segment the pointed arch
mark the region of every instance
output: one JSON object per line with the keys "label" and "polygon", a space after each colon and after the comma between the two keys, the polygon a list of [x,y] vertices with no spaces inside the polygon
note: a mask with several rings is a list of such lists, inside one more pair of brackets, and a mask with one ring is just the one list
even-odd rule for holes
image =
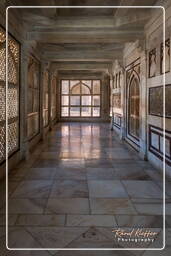
{"label": "pointed arch", "polygon": [[138,141],[139,141],[140,133],[140,82],[138,74],[133,70],[132,75],[131,73],[130,81],[128,85],[128,109],[127,113],[128,117],[128,134],[132,137]]}

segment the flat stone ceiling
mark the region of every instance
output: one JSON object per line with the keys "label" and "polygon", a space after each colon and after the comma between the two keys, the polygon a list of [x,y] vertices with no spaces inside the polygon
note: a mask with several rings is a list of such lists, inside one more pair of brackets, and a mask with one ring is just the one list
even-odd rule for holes
{"label": "flat stone ceiling", "polygon": [[[132,42],[136,40],[143,40],[144,36],[144,26],[150,17],[151,13],[150,9],[131,9],[125,8],[123,9],[117,8],[51,8],[47,9],[41,7],[37,9],[20,9],[18,12],[18,16],[25,25],[27,38],[28,42],[36,42],[44,60],[56,63],[59,68],[60,62],[63,67],[66,65],[68,70],[69,64],[72,63],[71,70],[73,70],[74,65],[78,67],[78,65],[88,71],[92,66],[96,71],[96,65],[98,72],[98,67],[104,65],[106,70],[106,63],[110,65],[115,59],[122,60],[123,49],[126,42]],[[124,0],[108,0],[104,1],[100,0],[38,0],[31,1],[21,0],[17,0],[15,5],[31,5],[72,6],[109,6],[114,5],[118,6],[133,5],[133,6],[140,5],[154,5],[157,0],[132,0],[128,1]],[[9,12],[13,12],[12,8]]]}

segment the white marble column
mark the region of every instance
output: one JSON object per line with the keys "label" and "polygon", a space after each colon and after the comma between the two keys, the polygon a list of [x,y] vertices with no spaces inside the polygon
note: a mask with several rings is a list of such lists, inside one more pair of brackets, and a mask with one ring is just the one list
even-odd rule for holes
{"label": "white marble column", "polygon": [[28,159],[29,157],[29,151],[28,134],[27,130],[28,128],[27,124],[28,104],[29,104],[28,99],[28,71],[29,51],[29,47],[27,43],[24,43],[22,48],[21,49],[21,63],[22,63],[21,67],[21,71],[20,90],[20,142],[21,158],[24,159]]}
{"label": "white marble column", "polygon": [[48,95],[49,93],[48,100],[48,112],[49,126],[50,131],[52,129],[52,125],[51,110],[51,97],[52,83],[53,73],[51,69],[49,69],[49,75],[48,79],[49,77],[48,82]]}
{"label": "white marble column", "polygon": [[102,115],[103,116],[101,116],[104,121],[108,121],[109,119],[110,106],[110,102],[109,95],[110,97],[109,91],[109,87],[110,87],[109,83],[110,83],[109,75],[107,72],[107,74],[105,73],[103,78],[102,81],[102,106],[101,104],[102,109],[101,111]]}
{"label": "white marble column", "polygon": [[46,68],[46,63],[43,61],[41,61],[40,76],[40,129],[41,139],[44,140],[44,132],[43,117],[43,90],[44,80],[43,82],[44,78],[44,72]]}
{"label": "white marble column", "polygon": [[126,121],[126,73],[123,67],[121,74],[122,78],[120,82],[121,98],[121,107],[122,117],[121,122],[120,135],[120,139],[124,139],[126,135],[126,124],[127,126]]}
{"label": "white marble column", "polygon": [[147,157],[147,67],[146,69],[147,63],[147,59],[145,51],[144,50],[141,54],[140,71],[141,69],[140,76],[140,149],[139,153],[141,158],[144,159],[148,158]]}

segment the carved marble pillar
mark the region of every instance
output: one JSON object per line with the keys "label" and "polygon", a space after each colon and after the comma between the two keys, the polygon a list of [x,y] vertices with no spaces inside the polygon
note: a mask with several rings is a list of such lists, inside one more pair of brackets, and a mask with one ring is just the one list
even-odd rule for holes
{"label": "carved marble pillar", "polygon": [[21,158],[24,159],[28,159],[29,157],[29,150],[28,133],[27,131],[28,127],[27,122],[28,106],[29,102],[28,101],[28,68],[29,52],[29,48],[27,44],[25,43],[24,43],[22,48],[21,49],[21,63],[22,63],[21,67],[21,71],[20,90],[20,110],[21,108],[20,115],[20,142]]}
{"label": "carved marble pillar", "polygon": [[141,158],[146,159],[147,157],[147,130],[148,132],[147,125],[147,70],[146,66],[147,64],[147,60],[145,51],[144,50],[141,54],[140,71],[141,69],[140,76],[140,116],[140,149],[139,153]]}
{"label": "carved marble pillar", "polygon": [[102,80],[102,111],[101,109],[102,116],[102,120],[103,118],[106,122],[107,121],[109,120],[110,106],[110,102],[109,95],[110,97],[109,91],[110,83],[109,74],[107,73],[105,73]]}
{"label": "carved marble pillar", "polygon": [[52,128],[52,124],[51,109],[51,95],[52,85],[53,73],[51,69],[49,71],[49,75],[48,79],[49,77],[48,82],[48,95],[49,93],[48,100],[48,113],[49,127],[50,131]]}
{"label": "carved marble pillar", "polygon": [[[122,116],[121,131],[121,139],[125,139],[126,135],[127,123],[126,116],[127,118],[127,100],[126,95],[127,85],[126,76],[126,72],[124,69],[123,78],[123,83],[121,87],[121,100],[122,112]],[[126,65],[125,60],[123,64],[125,67]]]}
{"label": "carved marble pillar", "polygon": [[44,132],[43,117],[43,95],[44,89],[43,91],[44,83],[44,73],[46,69],[46,62],[42,61],[41,64],[40,80],[40,130],[41,138],[43,141],[45,137]]}
{"label": "carved marble pillar", "polygon": [[[113,130],[113,100],[112,96],[113,92],[113,75],[114,74],[110,73],[110,93],[109,97],[111,98],[109,98],[110,104],[110,109],[109,110],[111,115],[110,118],[110,122],[111,130]],[[112,114],[111,111],[111,107],[112,109]]]}
{"label": "carved marble pillar", "polygon": [[56,101],[56,106],[57,110],[56,115],[57,123],[60,119],[60,79],[61,78],[57,77],[57,91],[56,89],[57,93],[56,98],[57,96]]}

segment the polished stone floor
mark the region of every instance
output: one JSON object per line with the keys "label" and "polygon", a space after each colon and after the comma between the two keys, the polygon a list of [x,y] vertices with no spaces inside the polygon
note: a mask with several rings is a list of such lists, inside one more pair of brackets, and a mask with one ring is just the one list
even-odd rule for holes
{"label": "polished stone floor", "polygon": [[[45,140],[36,147],[29,160],[20,164],[17,168],[12,170],[9,175],[9,248],[129,248],[162,248],[162,227],[163,223],[162,212],[162,177],[154,167],[139,158],[137,153],[125,143],[120,141],[114,131],[110,131],[110,124],[72,123],[58,123],[47,136]],[[146,256],[161,255],[160,251],[133,250],[129,251],[73,251],[30,251],[6,251],[4,245],[4,229],[5,217],[4,196],[1,196],[0,221],[0,244],[2,255],[22,256],[33,255],[57,255],[61,256],[70,255],[106,255],[127,256],[141,255]],[[113,231],[119,228],[128,231],[135,229],[149,230],[158,233],[153,242],[132,242],[118,241]],[[163,256],[171,254],[171,183],[167,180],[166,187],[166,203],[167,249],[162,252]],[[2,182],[1,190],[2,194],[3,186]]]}

